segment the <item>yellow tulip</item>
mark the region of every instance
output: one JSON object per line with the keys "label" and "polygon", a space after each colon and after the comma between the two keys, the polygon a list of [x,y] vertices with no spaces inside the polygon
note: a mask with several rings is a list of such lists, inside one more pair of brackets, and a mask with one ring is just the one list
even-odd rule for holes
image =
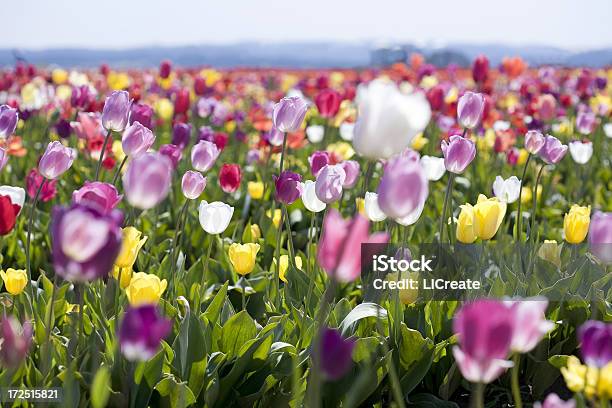
{"label": "yellow tulip", "polygon": [[228,253],[230,261],[238,274],[243,275],[247,275],[254,269],[256,261],[257,254],[260,248],[259,244],[251,243],[242,244],[234,243],[229,248]]}
{"label": "yellow tulip", "polygon": [[561,263],[560,255],[561,251],[561,246],[557,244],[556,240],[545,240],[543,244],[540,247],[538,251],[538,256],[543,259],[559,267]]}
{"label": "yellow tulip", "polygon": [[525,149],[520,149],[517,161],[517,165],[524,165],[526,162],[529,155],[529,152]]}
{"label": "yellow tulip", "polygon": [[[283,282],[288,283],[288,282],[285,276],[289,265],[289,259],[288,255],[282,255],[280,256],[279,277]],[[298,269],[302,270],[302,260],[300,257],[296,256],[294,259],[295,264]],[[277,262],[275,257],[273,261],[275,266]]]}
{"label": "yellow tulip", "polygon": [[253,240],[257,240],[261,238],[262,236],[260,227],[256,224],[252,224],[250,227]]}
{"label": "yellow tulip", "polygon": [[365,202],[364,198],[358,197],[355,200],[357,209],[360,214],[365,217],[366,216],[365,209]]}
{"label": "yellow tulip", "polygon": [[27,275],[25,270],[17,270],[10,268],[5,271],[0,270],[0,275],[4,282],[5,287],[8,292],[13,295],[18,295],[22,293],[27,284]]}
{"label": "yellow tulip", "polygon": [[572,244],[578,244],[584,241],[588,232],[590,221],[590,214],[591,210],[590,206],[586,207],[582,207],[574,204],[570,209],[569,213],[566,214],[564,218],[564,232],[566,241]]}
{"label": "yellow tulip", "polygon": [[213,69],[203,69],[200,73],[200,74],[205,80],[206,86],[210,87],[214,85],[216,83],[222,78],[222,74],[220,72]]}
{"label": "yellow tulip", "polygon": [[63,84],[67,81],[68,77],[68,72],[62,69],[59,68],[52,70],[51,77],[54,84],[59,85]]}
{"label": "yellow tulip", "polygon": [[114,90],[119,90],[128,89],[130,82],[130,78],[126,73],[122,72],[117,72],[111,71],[107,77],[107,83],[110,88]]}
{"label": "yellow tulip", "polygon": [[483,194],[479,195],[477,203],[474,207],[474,231],[477,237],[486,240],[493,238],[502,222],[506,212],[507,206],[506,202],[500,202],[496,197],[487,199]]}
{"label": "yellow tulip", "polygon": [[477,238],[474,229],[474,207],[470,204],[460,205],[461,211],[458,218],[456,232],[456,237],[458,241],[466,244],[470,244],[474,242]]}
{"label": "yellow tulip", "polygon": [[171,101],[166,98],[162,98],[156,102],[155,107],[156,114],[164,121],[168,121],[172,118],[174,111],[174,107]]}
{"label": "yellow tulip", "polygon": [[114,266],[112,272],[114,279],[120,279],[120,286],[123,290],[128,287],[132,278],[133,270],[132,266],[126,267],[122,267]]}
{"label": "yellow tulip", "polygon": [[422,131],[421,133],[417,134],[413,140],[412,143],[412,147],[413,149],[418,151],[422,150],[424,146],[428,143],[429,140],[423,136],[423,135]]}
{"label": "yellow tulip", "polygon": [[597,390],[599,397],[607,400],[612,399],[612,362],[610,362],[600,370],[599,375],[599,381]]}
{"label": "yellow tulip", "polygon": [[[408,305],[415,303],[418,297],[419,292],[417,284],[415,287],[409,287],[402,289],[395,289],[399,291],[399,298],[402,304]],[[385,280],[388,282],[392,281],[399,282],[402,280],[408,281],[411,280],[414,282],[419,282],[419,272],[413,272],[405,271],[400,273],[396,272],[387,274]]]}
{"label": "yellow tulip", "polygon": [[72,89],[70,86],[66,85],[61,85],[56,88],[55,94],[57,98],[58,99],[62,101],[69,101],[71,97],[72,93]]}
{"label": "yellow tulip", "polygon": [[266,213],[266,214],[268,218],[272,218],[273,223],[277,229],[279,227],[281,220],[282,211],[279,209],[275,209],[273,217],[271,210],[267,210]]}
{"label": "yellow tulip", "polygon": [[122,241],[122,247],[119,255],[115,262],[115,266],[122,267],[120,268],[132,267],[136,260],[138,254],[148,238],[146,236],[141,239],[142,233],[134,227],[130,226],[122,229],[123,240]]}
{"label": "yellow tulip", "polygon": [[327,152],[334,153],[338,156],[343,160],[349,160],[354,156],[355,152],[351,144],[344,142],[335,142],[337,143],[332,143],[327,146]]}
{"label": "yellow tulip", "polygon": [[236,127],[236,122],[232,120],[225,122],[225,131],[229,133],[233,133],[235,131]]}
{"label": "yellow tulip", "polygon": [[165,279],[161,280],[155,275],[142,272],[138,272],[133,274],[132,278],[129,285],[126,290],[126,294],[130,305],[137,306],[147,304],[157,304],[161,297],[167,286],[167,282]]}
{"label": "yellow tulip", "polygon": [[458,88],[454,86],[453,85],[446,95],[444,99],[445,103],[450,104],[451,104],[457,101],[459,94]]}
{"label": "yellow tulip", "polygon": [[260,181],[257,181],[253,182],[248,182],[248,186],[247,184],[249,194],[253,199],[258,200],[262,198],[263,197],[264,189],[264,184]]}
{"label": "yellow tulip", "polygon": [[597,384],[598,370],[594,367],[590,367],[581,364],[579,359],[574,356],[569,356],[566,367],[561,368],[561,373],[564,378],[567,388],[575,393],[582,392],[588,397],[591,398],[595,395],[597,388]]}
{"label": "yellow tulip", "polygon": [[170,89],[173,84],[175,80],[175,76],[174,72],[171,72],[169,76],[166,78],[157,77],[157,81],[159,85],[162,89],[166,90]]}
{"label": "yellow tulip", "polygon": [[[120,140],[115,140],[112,145],[112,149],[113,155],[118,162],[121,162],[125,157],[126,156],[123,150],[122,145],[122,141]],[[123,166],[122,172],[124,172],[127,168],[127,166]]]}

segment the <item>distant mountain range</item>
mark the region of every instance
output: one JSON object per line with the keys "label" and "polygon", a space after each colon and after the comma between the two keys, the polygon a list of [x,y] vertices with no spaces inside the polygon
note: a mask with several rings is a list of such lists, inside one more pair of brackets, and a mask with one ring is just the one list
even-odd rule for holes
{"label": "distant mountain range", "polygon": [[306,42],[272,44],[260,43],[239,43],[232,45],[213,45],[166,47],[145,47],[119,50],[105,49],[80,49],[74,48],[39,50],[0,49],[0,66],[13,65],[18,57],[37,65],[57,65],[67,67],[94,67],[104,63],[117,67],[132,67],[136,68],[157,66],[162,59],[169,59],[180,66],[255,67],[319,68],[343,68],[382,65],[404,59],[415,51],[423,53],[431,63],[445,65],[451,62],[466,66],[480,53],[488,56],[492,64],[497,65],[504,56],[521,56],[531,65],[555,64],[598,67],[612,65],[612,48],[574,52],[560,48],[543,46],[513,46],[494,44],[450,44],[444,47],[422,49],[410,44],[392,44],[387,47],[365,43]]}

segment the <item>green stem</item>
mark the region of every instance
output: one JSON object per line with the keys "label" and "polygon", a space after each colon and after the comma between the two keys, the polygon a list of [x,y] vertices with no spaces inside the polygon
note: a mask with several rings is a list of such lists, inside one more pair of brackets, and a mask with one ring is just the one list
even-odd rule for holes
{"label": "green stem", "polygon": [[481,383],[475,383],[477,384],[473,384],[473,389],[471,399],[472,397],[471,403],[471,407],[474,408],[484,408],[484,396],[485,384]]}
{"label": "green stem", "polygon": [[96,169],[95,176],[95,180],[93,181],[98,181],[99,179],[99,175],[101,167],[104,157],[106,148],[111,135],[111,130],[109,130],[104,140],[104,141]]}
{"label": "green stem", "polygon": [[286,151],[287,137],[287,133],[285,132],[284,134],[282,148],[280,163],[280,172],[278,173],[282,173],[284,168],[284,163]]}
{"label": "green stem", "polygon": [[182,233],[184,226],[184,218],[190,201],[186,200],[182,207],[178,217],[174,235],[172,242],[171,255],[171,262],[169,278],[170,282],[169,284],[170,286],[168,293],[170,294],[170,302],[173,302],[175,297],[175,286],[174,282],[176,278],[174,275],[176,266],[176,251],[178,247],[178,241],[179,237]]}
{"label": "green stem", "polygon": [[308,277],[310,278],[308,291],[305,306],[307,312],[308,310],[312,294],[314,287],[316,278],[315,273],[312,273],[310,265],[311,265],[310,259],[314,259],[311,253],[312,239],[314,232],[314,226],[316,218],[316,213],[313,213],[311,217],[310,227],[308,231],[308,241],[307,252],[308,254],[306,266]]}
{"label": "green stem", "polygon": [[374,171],[374,162],[368,160],[366,172],[364,179],[363,185],[362,187],[361,198],[365,198],[365,193],[368,191],[369,183]]}
{"label": "green stem", "polygon": [[127,161],[128,157],[126,154],[116,171],[114,176],[112,180],[112,184],[115,185],[116,185],[118,179],[124,166]]}
{"label": "green stem", "polygon": [[516,408],[522,408],[523,405],[522,402],[519,379],[520,369],[520,354],[516,353],[514,357],[514,365],[512,369],[512,393],[515,405]]}
{"label": "green stem", "polygon": [[530,238],[535,238],[535,234],[534,232],[535,228],[535,224],[537,209],[537,204],[538,188],[542,174],[543,170],[547,165],[543,163],[538,172],[533,192],[532,215],[531,219]]}
{"label": "green stem", "polygon": [[288,211],[286,205],[283,205],[284,217],[285,225],[287,232],[287,238],[289,253],[289,263],[295,267],[295,253],[293,243],[291,228],[289,216]]}
{"label": "green stem", "polygon": [[210,239],[206,257],[204,262],[202,275],[198,298],[196,312],[199,316],[200,311],[203,289],[205,285],[208,265],[212,250],[214,240],[214,236],[209,236]]}
{"label": "green stem", "polygon": [[525,178],[528,166],[530,162],[532,156],[533,155],[529,154],[523,169],[522,177],[520,181],[519,193],[518,202],[517,217],[515,235],[515,240],[522,241],[521,231],[521,227],[522,215],[521,211],[522,205],[522,193],[523,185]]}
{"label": "green stem", "polygon": [[[46,179],[43,179],[39,187],[36,192],[34,199],[31,205],[28,221],[28,227],[26,237],[26,246],[25,250],[26,254],[26,263],[27,277],[29,282],[30,302],[34,302],[34,293],[32,284],[31,257],[30,247],[32,230],[33,230],[34,213],[42,190],[46,182]],[[32,309],[33,311],[33,305],[31,305]]]}
{"label": "green stem", "polygon": [[439,239],[441,244],[443,241],[444,226],[447,222],[447,216],[446,218],[447,209],[449,198],[452,193],[453,184],[454,178],[454,173],[449,173],[449,176],[447,185],[446,190],[441,217],[439,231]]}
{"label": "green stem", "polygon": [[[283,219],[285,214],[283,211],[281,214],[281,221],[278,226],[276,245],[274,259],[276,259],[275,272],[273,285],[274,289],[274,305],[276,310],[280,309],[278,301],[280,296],[279,280],[280,270],[280,251],[282,230],[283,224]],[[274,216],[274,210],[272,213],[272,219]]]}

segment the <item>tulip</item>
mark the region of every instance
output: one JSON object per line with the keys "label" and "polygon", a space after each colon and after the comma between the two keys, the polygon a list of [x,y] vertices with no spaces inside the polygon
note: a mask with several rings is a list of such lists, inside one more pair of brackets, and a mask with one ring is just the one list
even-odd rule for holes
{"label": "tulip", "polygon": [[124,130],[122,137],[122,147],[124,154],[133,158],[138,156],[146,152],[151,148],[155,141],[155,136],[151,130],[143,125],[139,122],[135,121]]}
{"label": "tulip", "polygon": [[[289,265],[289,255],[280,255],[279,272],[279,277],[284,283],[288,283],[286,277],[286,273],[288,269]],[[294,261],[295,265],[298,269],[302,270],[302,260],[300,256],[295,256]],[[274,264],[276,264],[276,258],[273,259]]]}
{"label": "tulip", "polygon": [[248,243],[244,244],[232,243],[228,250],[228,256],[231,263],[237,273],[244,276],[252,272],[256,263],[256,257],[261,245],[254,243]]}
{"label": "tulip", "polygon": [[569,151],[572,158],[577,164],[586,164],[591,158],[593,154],[593,143],[589,141],[585,142],[578,141],[574,141],[569,144]]}
{"label": "tulip", "polygon": [[146,361],[151,359],[157,352],[161,344],[161,340],[169,334],[172,328],[172,322],[168,319],[163,318],[158,315],[155,305],[145,305],[136,308],[132,307],[128,308],[120,327],[119,332],[119,341],[122,354],[130,361]]}
{"label": "tulip", "polygon": [[420,160],[422,166],[426,176],[428,180],[432,181],[436,181],[442,178],[446,171],[445,163],[445,159],[437,157],[429,156],[423,156]]}
{"label": "tulip", "polygon": [[314,143],[312,144],[318,143],[322,141],[325,135],[325,127],[321,125],[311,125],[306,128],[306,135],[310,143]]}
{"label": "tulip", "polygon": [[155,207],[166,198],[169,192],[172,176],[172,165],[170,160],[162,154],[153,152],[140,155],[130,162],[122,180],[127,201],[134,207],[145,210]]}
{"label": "tulip", "polygon": [[121,250],[114,264],[113,271],[113,275],[115,279],[120,279],[120,285],[124,290],[129,284],[132,277],[132,268],[135,263],[140,250],[143,247],[147,240],[146,236],[141,239],[142,233],[134,227],[129,226],[122,229],[122,243]]}
{"label": "tulip", "polygon": [[171,63],[172,62],[168,60],[164,60],[160,62],[159,71],[159,76],[164,79],[168,78],[170,75],[172,67]]}
{"label": "tulip", "polygon": [[382,211],[388,216],[394,218],[402,218],[407,216],[422,206],[429,194],[428,183],[424,170],[419,162],[409,157],[403,156],[399,156],[389,161],[386,166],[377,191],[378,195],[378,203]]}
{"label": "tulip", "polygon": [[66,280],[80,282],[92,281],[105,276],[110,272],[121,248],[122,236],[120,226],[123,220],[123,216],[117,209],[108,214],[101,213],[98,209],[74,203],[71,207],[55,207],[52,212],[51,231],[52,255],[55,272]]}
{"label": "tulip", "polygon": [[547,135],[545,138],[545,143],[541,150],[540,149],[539,155],[545,163],[550,164],[556,164],[564,157],[568,150],[568,146],[561,143],[558,139],[553,136]]}
{"label": "tulip", "polygon": [[495,195],[499,200],[508,204],[513,203],[518,200],[521,188],[521,181],[516,176],[512,176],[504,180],[501,176],[497,176],[493,184],[493,191]]}
{"label": "tulip", "polygon": [[25,270],[16,270],[12,268],[8,268],[6,271],[0,270],[0,275],[3,281],[4,281],[4,285],[7,291],[8,292],[13,295],[18,295],[22,293],[28,282],[27,274]]}
{"label": "tulip", "polygon": [[576,403],[573,399],[566,401],[562,400],[556,393],[552,393],[547,396],[543,404],[536,402],[533,406],[533,408],[576,408]]}
{"label": "tulip", "polygon": [[579,132],[584,135],[588,135],[593,132],[597,124],[597,120],[596,116],[593,112],[589,111],[582,111],[577,114],[576,121],[576,127]]}
{"label": "tulip", "polygon": [[373,192],[366,192],[364,200],[364,209],[365,215],[369,221],[375,222],[379,222],[385,220],[387,216],[380,208],[378,202],[378,194]]}
{"label": "tulip", "polygon": [[425,129],[431,117],[431,110],[426,97],[418,93],[407,95],[403,94],[394,83],[381,80],[375,80],[366,85],[360,85],[357,94],[356,101],[358,105],[359,115],[354,130],[353,144],[356,151],[363,156],[369,159],[385,159],[400,153],[410,145],[414,137]]}
{"label": "tulip", "polygon": [[424,208],[425,202],[422,202],[420,206],[416,208],[406,216],[398,218],[395,219],[396,222],[401,225],[406,226],[412,225],[417,222],[420,217],[422,213]]}
{"label": "tulip", "polygon": [[475,233],[477,237],[486,240],[493,238],[502,222],[506,212],[507,206],[506,202],[502,202],[496,197],[487,199],[483,194],[479,195],[477,203],[474,207],[474,220],[473,224]]}
{"label": "tulip", "polygon": [[483,94],[471,92],[468,91],[459,98],[457,109],[458,121],[464,128],[471,129],[475,128],[481,120],[483,113],[485,104],[485,100]]}
{"label": "tulip", "polygon": [[120,132],[124,130],[127,124],[131,107],[131,101],[127,91],[114,91],[106,98],[102,114],[102,124],[106,130]]}
{"label": "tulip", "polygon": [[170,160],[173,169],[176,169],[182,157],[182,151],[179,147],[172,144],[166,144],[159,147],[159,154],[164,156]]}
{"label": "tulip", "polygon": [[96,95],[96,91],[88,84],[72,87],[71,97],[70,98],[72,107],[80,110],[87,109],[95,100]]}
{"label": "tulip", "polygon": [[590,214],[591,210],[590,206],[586,207],[582,207],[578,205],[573,205],[570,209],[569,213],[566,214],[564,218],[564,233],[566,241],[573,244],[578,244],[584,241],[589,230],[590,218]]}
{"label": "tulip", "polygon": [[275,209],[273,213],[272,213],[271,209],[266,211],[266,215],[267,217],[272,219],[273,225],[277,228],[279,228],[281,220],[282,214],[282,210],[280,209]]}
{"label": "tulip", "polygon": [[325,165],[318,174],[315,184],[315,192],[318,198],[323,202],[327,204],[330,204],[340,199],[342,195],[342,187],[346,178],[346,174],[340,165]]}
{"label": "tulip", "polygon": [[170,120],[174,113],[174,107],[171,101],[166,98],[162,98],[157,101],[154,107],[155,111],[159,118],[166,122]]}
{"label": "tulip", "polygon": [[71,167],[73,162],[76,157],[76,152],[74,149],[64,146],[60,141],[54,141],[49,144],[39,162],[38,169],[42,176],[50,180],[57,179]]}
{"label": "tulip", "polygon": [[302,191],[301,198],[304,205],[306,209],[314,213],[317,213],[322,211],[326,208],[326,204],[317,197],[315,189],[315,182],[311,180],[306,180],[302,185]]}
{"label": "tulip", "polygon": [[14,132],[16,128],[19,118],[17,109],[12,108],[7,105],[0,105],[0,140],[5,139],[11,136]]}
{"label": "tulip", "polygon": [[545,298],[531,298],[529,299],[522,299],[515,301],[505,302],[509,308],[516,330],[514,330],[510,347],[513,352],[518,353],[527,353],[533,350],[545,335],[554,328],[554,323],[545,319],[545,312],[549,301]]}
{"label": "tulip", "polygon": [[273,127],[270,131],[266,132],[263,136],[263,139],[267,141],[270,145],[275,146],[281,146],[283,143],[284,137],[284,133],[276,128]]}
{"label": "tulip", "polygon": [[489,61],[485,55],[479,55],[474,61],[472,68],[472,76],[475,82],[479,84],[485,83],[488,77],[489,69]]}
{"label": "tulip", "polygon": [[329,328],[324,328],[321,333],[320,344],[318,349],[320,354],[318,360],[322,371],[327,379],[333,381],[338,380],[344,376],[350,369],[352,365],[352,353],[356,343],[353,339],[344,339],[338,330]]}
{"label": "tulip", "polygon": [[322,168],[330,163],[330,156],[328,152],[324,151],[316,151],[307,158],[309,163],[311,172],[314,177],[318,177],[317,176]]}
{"label": "tulip", "polygon": [[9,234],[14,228],[16,224],[16,220],[23,207],[25,199],[25,193],[24,189],[18,187],[4,186],[0,186],[0,236]]}
{"label": "tulip", "polygon": [[466,244],[471,244],[478,238],[474,229],[474,207],[470,204],[460,205],[461,210],[457,222],[456,233],[456,237],[459,242]]}
{"label": "tulip", "polygon": [[581,364],[579,359],[574,356],[569,356],[566,366],[561,368],[561,374],[563,375],[567,388],[575,393],[584,392],[587,397],[591,398],[597,393],[597,384],[600,379],[600,373],[597,368]]}
{"label": "tulip", "polygon": [[354,127],[355,127],[354,123],[351,123],[345,122],[340,125],[339,130],[340,136],[343,140],[348,141],[352,141],[354,136]]}
{"label": "tulip", "polygon": [[129,284],[126,289],[126,295],[131,306],[153,305],[157,305],[161,297],[167,286],[167,281],[164,279],[162,280],[154,274],[149,274],[142,272],[133,273]]}
{"label": "tulip", "polygon": [[450,137],[449,141],[442,141],[441,147],[444,157],[445,166],[447,171],[457,174],[463,173],[469,164],[474,160],[476,153],[476,147],[474,142],[459,135],[454,135]]}
{"label": "tulip", "polygon": [[101,182],[94,182],[86,181],[84,185],[80,189],[73,192],[72,201],[74,203],[95,207],[100,211],[107,214],[111,212],[118,204],[121,201],[122,195],[119,195],[117,189],[112,184]]}
{"label": "tulip", "polygon": [[224,163],[221,168],[219,174],[219,184],[222,190],[227,193],[232,193],[236,191],[240,185],[242,173],[239,164],[232,164]]}
{"label": "tulip", "polygon": [[362,243],[388,243],[389,235],[383,232],[370,235],[368,231],[368,220],[360,215],[356,215],[352,220],[344,220],[338,211],[334,209],[330,209],[324,218],[321,238],[319,242],[317,254],[317,261],[330,277],[342,282],[348,282],[356,280],[360,276],[361,268],[361,259],[360,255]]}
{"label": "tulip", "polygon": [[181,187],[182,187],[182,191],[185,197],[191,200],[197,199],[202,193],[206,185],[207,179],[200,172],[194,171],[189,170],[183,175]]}
{"label": "tulip", "polygon": [[177,146],[182,149],[186,147],[190,143],[192,127],[190,124],[181,123],[177,123],[173,126],[172,137],[172,144]]}
{"label": "tulip", "polygon": [[202,227],[207,233],[213,235],[220,234],[225,231],[229,224],[233,214],[234,208],[222,202],[216,202],[208,203],[205,201],[201,201],[199,208],[199,220]]}
{"label": "tulip", "polygon": [[508,368],[512,366],[512,362],[507,360],[515,329],[512,316],[502,302],[492,300],[482,299],[464,305],[455,316],[453,324],[454,331],[458,337],[458,346],[453,347],[453,355],[464,378],[472,383],[488,384],[495,380]]}
{"label": "tulip", "polygon": [[546,142],[545,136],[540,132],[536,130],[529,130],[525,135],[525,149],[531,154],[538,154],[544,146]]}
{"label": "tulip", "polygon": [[589,242],[590,250],[599,260],[605,264],[612,264],[612,213],[596,212],[593,217],[590,223],[589,238]]}
{"label": "tulip", "polygon": [[8,161],[9,157],[9,156],[6,149],[2,147],[0,147],[0,171],[4,168]]}
{"label": "tulip", "polygon": [[560,256],[561,252],[561,246],[557,244],[556,240],[545,240],[543,244],[540,247],[538,251],[538,256],[542,259],[547,261],[558,267],[561,265],[561,260]]}
{"label": "tulip", "polygon": [[360,166],[358,162],[353,160],[347,160],[340,163],[340,165],[343,169],[346,176],[342,187],[346,189],[354,187],[358,180],[360,173]]}
{"label": "tulip", "polygon": [[138,122],[147,128],[153,130],[152,118],[153,116],[153,108],[147,104],[134,103],[131,107],[129,118],[129,124],[131,125]]}
{"label": "tulip", "polygon": [[341,98],[340,94],[336,91],[332,89],[325,89],[318,94],[315,99],[315,103],[320,115],[325,118],[332,118],[337,114],[340,107]]}
{"label": "tulip", "polygon": [[302,178],[299,174],[288,171],[284,171],[278,176],[272,176],[275,184],[275,199],[280,202],[286,204],[291,204],[301,196],[303,187],[301,182]]}
{"label": "tulip", "polygon": [[33,328],[31,323],[27,321],[22,325],[12,316],[8,316],[4,315],[0,321],[0,360],[4,366],[14,368],[20,365],[26,357],[31,345],[33,336]]}
{"label": "tulip", "polygon": [[578,338],[581,345],[581,352],[583,359],[588,366],[602,368],[612,361],[612,324],[589,320],[581,326],[578,332]]}
{"label": "tulip", "polygon": [[248,192],[252,199],[258,200],[262,199],[264,192],[264,185],[263,183],[259,181],[254,181],[256,182],[248,182],[247,187]]}
{"label": "tulip", "polygon": [[556,100],[554,96],[550,94],[543,94],[538,97],[536,102],[536,106],[538,110],[539,118],[544,121],[548,121],[552,120],[555,116],[556,110]]}
{"label": "tulip", "polygon": [[214,143],[207,141],[203,140],[199,142],[192,148],[191,155],[192,164],[195,169],[201,172],[205,172],[209,170],[215,163],[220,153],[220,151]]}
{"label": "tulip", "polygon": [[41,176],[37,169],[32,169],[28,174],[26,178],[26,186],[27,194],[30,198],[34,199],[39,189],[40,189],[39,199],[43,202],[47,202],[51,200],[55,197],[56,193],[56,188],[57,180],[46,181],[43,176]]}
{"label": "tulip", "polygon": [[273,123],[275,128],[282,132],[295,132],[299,130],[309,107],[309,104],[302,98],[298,96],[291,97],[283,97],[278,103],[274,105],[273,112]]}
{"label": "tulip", "polygon": [[180,89],[175,92],[174,107],[174,115],[180,114],[184,114],[188,111],[190,103],[190,95],[188,89]]}

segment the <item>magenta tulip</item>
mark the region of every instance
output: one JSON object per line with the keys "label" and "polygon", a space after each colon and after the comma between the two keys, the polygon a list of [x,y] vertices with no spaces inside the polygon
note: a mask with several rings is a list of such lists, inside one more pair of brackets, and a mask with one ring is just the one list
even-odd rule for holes
{"label": "magenta tulip", "polygon": [[427,177],[419,161],[415,160],[408,156],[399,156],[390,160],[386,166],[377,191],[378,195],[378,204],[381,210],[388,216],[392,218],[403,218],[408,216],[418,209],[422,207],[429,194]]}
{"label": "magenta tulip", "polygon": [[441,147],[444,157],[444,163],[447,171],[457,174],[463,173],[469,164],[474,160],[476,153],[476,146],[472,141],[459,135],[454,135],[450,137],[449,141],[442,141]]}
{"label": "magenta tulip", "polygon": [[291,204],[301,196],[303,191],[303,186],[301,182],[302,178],[299,174],[287,170],[282,172],[279,176],[272,176],[275,184],[275,196],[276,200],[285,204]]}
{"label": "magenta tulip", "polygon": [[26,357],[32,343],[33,333],[33,329],[32,325],[29,321],[25,321],[23,326],[12,316],[8,316],[4,315],[0,321],[0,360],[5,366],[14,368],[23,362]]}
{"label": "magenta tulip", "polygon": [[17,110],[7,105],[0,105],[0,139],[5,139],[12,135],[16,128],[19,116]]}
{"label": "magenta tulip", "polygon": [[330,154],[326,151],[315,151],[308,157],[308,161],[310,166],[311,172],[314,177],[317,177],[318,174],[323,167],[330,163]]}
{"label": "magenta tulip", "polygon": [[554,323],[545,319],[545,313],[548,303],[547,298],[532,298],[508,302],[507,304],[510,308],[510,312],[514,322],[515,329],[512,337],[511,348],[512,352],[525,353],[532,351],[546,334],[554,327]]}
{"label": "magenta tulip", "polygon": [[102,182],[91,182],[87,181],[81,188],[73,192],[72,201],[75,203],[97,208],[102,212],[108,214],[118,205],[122,197],[118,192],[114,185]]}
{"label": "magenta tulip", "polygon": [[159,153],[153,153],[142,154],[130,162],[122,180],[127,201],[133,206],[142,210],[153,208],[166,198],[170,190],[170,186],[172,177],[172,163],[167,157]]}
{"label": "magenta tulip", "polygon": [[346,189],[354,187],[358,180],[360,173],[360,166],[358,162],[353,160],[348,160],[339,164],[345,172],[346,176],[342,187]]}
{"label": "magenta tulip", "polygon": [[458,122],[465,128],[472,129],[477,126],[481,119],[484,110],[485,102],[484,96],[481,94],[468,91],[459,98],[457,108]]}

